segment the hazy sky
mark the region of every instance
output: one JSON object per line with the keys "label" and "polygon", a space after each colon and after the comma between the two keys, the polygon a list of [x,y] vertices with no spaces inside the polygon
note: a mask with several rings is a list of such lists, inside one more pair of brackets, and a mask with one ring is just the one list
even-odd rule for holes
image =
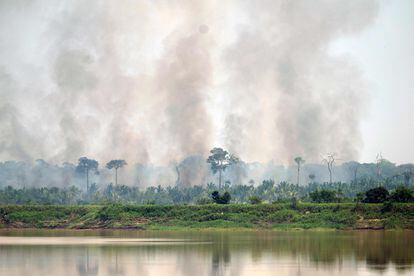
{"label": "hazy sky", "polygon": [[88,156],[102,161],[119,157],[130,162],[167,163],[178,161],[190,155],[206,155],[213,146],[223,146],[247,161],[290,163],[299,154],[310,162],[320,162],[322,153],[335,152],[344,160],[357,159],[366,162],[373,161],[377,153],[382,152],[383,157],[398,163],[414,162],[414,107],[414,0],[333,0],[295,1],[282,0],[244,1],[231,0],[189,1],[126,1],[121,4],[109,1],[0,0],[0,160],[33,160],[40,158],[57,163],[66,161],[75,162],[81,156]]}
{"label": "hazy sky", "polygon": [[341,39],[333,45],[333,52],[348,53],[357,62],[364,74],[365,78],[369,81],[371,101],[367,106],[368,112],[362,123],[363,146],[361,161],[369,162],[375,159],[377,153],[382,152],[383,157],[398,163],[413,162],[414,158],[414,1],[408,0],[394,0],[388,1],[382,0],[379,13],[374,23],[364,31],[354,36]]}

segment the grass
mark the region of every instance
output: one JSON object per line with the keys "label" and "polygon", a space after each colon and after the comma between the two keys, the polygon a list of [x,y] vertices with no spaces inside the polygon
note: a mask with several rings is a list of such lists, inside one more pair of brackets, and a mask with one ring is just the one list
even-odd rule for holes
{"label": "grass", "polygon": [[327,204],[305,203],[299,203],[294,209],[288,204],[278,203],[253,205],[247,204],[211,205],[170,205],[166,206],[158,205],[120,205],[116,204],[108,205],[59,206],[43,205],[6,205],[0,206],[0,227],[7,228],[52,228],[85,229],[107,228],[118,229],[141,229],[164,230],[199,229],[321,229],[414,229],[414,204],[396,204],[385,206],[381,204],[370,204],[336,203]]}

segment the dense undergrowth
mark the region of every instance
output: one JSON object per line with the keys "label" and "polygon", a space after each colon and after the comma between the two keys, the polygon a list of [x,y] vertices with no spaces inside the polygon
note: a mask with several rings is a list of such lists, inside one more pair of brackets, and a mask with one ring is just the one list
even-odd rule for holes
{"label": "dense undergrowth", "polygon": [[111,228],[151,229],[224,228],[248,228],[285,229],[300,228],[304,229],[317,228],[350,229],[414,229],[414,204],[374,204],[332,203],[327,204],[301,203],[295,205],[278,203],[253,205],[247,204],[211,205],[119,205],[115,204],[107,205],[62,206],[46,205],[4,205],[0,207],[0,226],[6,228],[61,228],[78,229]]}

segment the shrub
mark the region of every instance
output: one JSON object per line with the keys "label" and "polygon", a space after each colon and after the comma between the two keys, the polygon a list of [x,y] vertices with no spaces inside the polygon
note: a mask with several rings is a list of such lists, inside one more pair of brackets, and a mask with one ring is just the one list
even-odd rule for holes
{"label": "shrub", "polygon": [[414,202],[413,191],[408,188],[401,186],[400,186],[393,192],[392,192],[390,197],[391,201],[398,202]]}
{"label": "shrub", "polygon": [[309,193],[310,199],[311,197],[312,202],[323,203],[328,203],[337,201],[336,195],[335,191],[327,190],[319,190],[321,191],[316,191]]}
{"label": "shrub", "polygon": [[385,202],[388,198],[389,197],[389,193],[387,189],[383,187],[378,187],[376,188],[371,189],[367,191],[366,191],[364,200],[363,201],[363,202],[368,203],[381,203]]}
{"label": "shrub", "polygon": [[392,202],[391,201],[387,201],[385,202],[384,202],[382,207],[381,210],[382,213],[391,212],[393,210],[393,206],[394,207]]}
{"label": "shrub", "polygon": [[260,197],[256,196],[253,196],[249,198],[249,202],[252,204],[260,204],[262,203],[262,199]]}
{"label": "shrub", "polygon": [[218,191],[214,191],[211,196],[212,196],[213,201],[218,204],[228,204],[230,202],[231,198],[230,194],[227,192],[225,192],[222,196]]}
{"label": "shrub", "polygon": [[296,197],[292,197],[290,206],[292,209],[297,210],[298,208],[298,199],[297,201]]}

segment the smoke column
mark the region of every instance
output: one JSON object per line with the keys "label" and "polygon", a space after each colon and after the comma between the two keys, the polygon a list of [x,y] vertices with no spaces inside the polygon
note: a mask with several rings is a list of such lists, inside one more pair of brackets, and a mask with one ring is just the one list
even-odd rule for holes
{"label": "smoke column", "polygon": [[3,0],[0,5],[0,161],[12,159],[30,161],[42,158],[52,163],[74,162],[83,155],[105,162],[111,159],[125,158],[129,164],[137,163],[171,164],[192,155],[206,155],[212,146],[224,146],[245,160],[266,162],[270,160],[280,163],[290,162],[298,154],[310,161],[320,162],[320,154],[336,152],[344,159],[357,158],[360,147],[359,121],[366,106],[368,89],[357,67],[348,58],[330,55],[329,47],[339,36],[356,34],[373,23],[379,8],[376,0],[326,1],[215,1],[103,1]]}

